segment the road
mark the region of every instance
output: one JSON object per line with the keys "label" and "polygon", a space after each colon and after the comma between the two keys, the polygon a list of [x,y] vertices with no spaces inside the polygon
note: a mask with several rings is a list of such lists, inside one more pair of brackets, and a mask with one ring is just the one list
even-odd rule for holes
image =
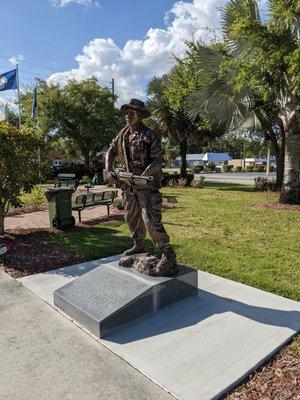
{"label": "road", "polygon": [[[211,182],[230,183],[243,184],[254,184],[254,178],[259,177],[266,177],[266,173],[211,173],[207,174],[195,174],[195,179],[199,178],[200,176],[204,176],[206,180],[206,181]],[[269,177],[274,178],[276,177],[276,173],[273,172],[269,174]]]}

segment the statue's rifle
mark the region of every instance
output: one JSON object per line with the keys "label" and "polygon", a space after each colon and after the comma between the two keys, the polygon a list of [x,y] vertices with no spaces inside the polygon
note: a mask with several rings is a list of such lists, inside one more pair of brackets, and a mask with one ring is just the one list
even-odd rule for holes
{"label": "statue's rifle", "polygon": [[119,171],[117,169],[114,173],[118,181],[126,183],[128,183],[132,186],[146,186],[150,184],[153,180],[153,176],[148,176],[136,175],[132,173],[123,171]]}

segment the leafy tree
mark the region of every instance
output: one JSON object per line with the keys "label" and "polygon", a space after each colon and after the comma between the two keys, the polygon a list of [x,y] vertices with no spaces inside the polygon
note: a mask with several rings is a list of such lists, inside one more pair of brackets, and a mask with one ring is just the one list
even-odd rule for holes
{"label": "leafy tree", "polygon": [[[223,12],[223,27],[224,39],[223,50],[198,45],[198,71],[202,76],[203,85],[194,94],[191,100],[191,106],[192,112],[204,105],[214,116],[218,115],[219,119],[228,121],[233,125],[260,130],[272,144],[278,160],[278,181],[284,176],[280,201],[299,204],[300,200],[300,80],[299,72],[300,56],[299,44],[300,40],[299,28],[300,8],[299,1],[283,0],[269,0],[270,18],[266,21],[261,21],[256,0],[230,0]],[[281,167],[284,158],[284,175]]]}
{"label": "leafy tree", "polygon": [[[42,133],[54,138],[60,139],[60,146],[65,146],[65,152],[74,156],[78,154],[88,168],[91,159],[98,153],[102,151],[108,146],[112,139],[123,124],[123,116],[115,106],[116,97],[111,93],[109,89],[101,87],[97,82],[96,78],[90,78],[80,82],[70,81],[64,88],[57,85],[49,84],[42,80],[38,81],[39,128]],[[22,98],[22,106],[25,123],[30,126],[36,123],[30,116],[32,100],[32,92],[27,92]]]}
{"label": "leafy tree", "polygon": [[24,127],[20,130],[10,125],[6,122],[0,122],[0,234],[4,234],[4,219],[11,205],[18,208],[21,204],[19,197],[22,193],[28,193],[39,180],[38,171],[38,158],[37,153],[41,143],[33,130]]}

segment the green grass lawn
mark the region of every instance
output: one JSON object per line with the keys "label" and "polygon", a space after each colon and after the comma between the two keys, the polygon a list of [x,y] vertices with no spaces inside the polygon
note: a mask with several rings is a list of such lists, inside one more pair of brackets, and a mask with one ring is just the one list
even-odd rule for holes
{"label": "green grass lawn", "polygon": [[[177,203],[177,208],[163,211],[163,220],[170,237],[180,263],[186,264],[205,271],[231,279],[296,300],[300,300],[300,213],[296,211],[284,211],[256,210],[250,207],[256,203],[269,202],[276,202],[279,194],[273,193],[255,193],[246,185],[207,184],[204,189],[182,188],[183,189],[165,188],[162,191],[165,196],[175,196]],[[106,256],[120,253],[130,246],[131,242],[128,229],[124,222],[119,221],[111,223],[68,232],[58,235],[48,236],[47,241],[58,243],[77,253],[83,254],[89,259],[96,259]]]}

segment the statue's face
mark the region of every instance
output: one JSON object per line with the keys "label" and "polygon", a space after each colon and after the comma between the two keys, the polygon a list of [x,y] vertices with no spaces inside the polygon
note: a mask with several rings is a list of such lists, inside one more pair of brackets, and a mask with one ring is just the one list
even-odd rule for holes
{"label": "statue's face", "polygon": [[135,126],[139,124],[142,120],[141,115],[138,111],[132,109],[128,109],[125,114],[126,123],[130,126]]}

